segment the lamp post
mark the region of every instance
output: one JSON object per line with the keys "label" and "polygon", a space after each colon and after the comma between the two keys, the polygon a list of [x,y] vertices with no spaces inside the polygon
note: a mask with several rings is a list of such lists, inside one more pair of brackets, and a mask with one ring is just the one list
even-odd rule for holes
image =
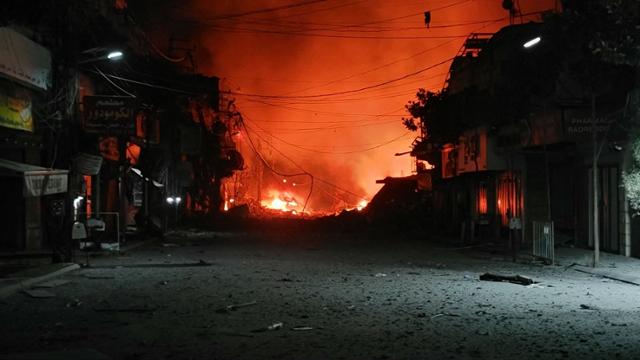
{"label": "lamp post", "polygon": [[541,42],[541,37],[539,36],[537,36],[525,42],[522,46],[527,49],[535,46]]}
{"label": "lamp post", "polygon": [[115,61],[122,59],[124,57],[124,53],[122,51],[118,50],[104,51],[104,49],[93,49],[82,52],[87,53],[95,54],[102,51],[102,55],[98,55],[91,58],[86,59],[78,61],[78,64],[84,64],[91,63],[104,60]]}

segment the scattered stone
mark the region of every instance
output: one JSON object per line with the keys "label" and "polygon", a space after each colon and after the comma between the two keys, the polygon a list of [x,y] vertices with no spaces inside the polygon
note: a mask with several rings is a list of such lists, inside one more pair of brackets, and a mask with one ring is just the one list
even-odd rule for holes
{"label": "scattered stone", "polygon": [[313,327],[305,326],[299,326],[291,328],[293,329],[291,330],[295,331],[309,331],[314,329]]}
{"label": "scattered stone", "polygon": [[216,310],[217,313],[227,313],[233,311],[235,311],[241,308],[257,305],[257,301],[254,301],[245,303],[237,304],[232,304]]}
{"label": "scattered stone", "polygon": [[48,298],[52,298],[56,296],[55,294],[50,292],[46,290],[38,289],[30,289],[28,290],[23,290],[24,293],[33,298],[37,298],[41,299]]}
{"label": "scattered stone", "polygon": [[52,288],[64,285],[69,283],[72,281],[60,279],[55,279],[57,280],[52,280],[38,284],[33,286],[33,288]]}

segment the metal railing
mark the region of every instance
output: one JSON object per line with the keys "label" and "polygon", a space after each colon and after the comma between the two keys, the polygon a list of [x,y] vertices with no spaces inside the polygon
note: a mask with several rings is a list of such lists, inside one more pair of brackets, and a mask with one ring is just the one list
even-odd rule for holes
{"label": "metal railing", "polygon": [[552,264],[555,262],[554,242],[554,227],[552,222],[533,221],[533,255],[538,258],[544,259]]}

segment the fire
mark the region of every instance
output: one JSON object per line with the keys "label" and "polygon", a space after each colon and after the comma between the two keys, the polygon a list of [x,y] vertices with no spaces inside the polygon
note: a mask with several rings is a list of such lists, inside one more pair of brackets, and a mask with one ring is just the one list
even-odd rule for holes
{"label": "fire", "polygon": [[361,200],[358,204],[356,208],[359,211],[363,210],[368,204],[368,201],[366,200]]}
{"label": "fire", "polygon": [[295,215],[301,211],[299,203],[297,202],[292,194],[287,192],[282,192],[275,190],[269,190],[268,193],[269,194],[268,198],[261,201],[261,205],[266,208],[274,210],[278,210],[284,212],[290,212]]}

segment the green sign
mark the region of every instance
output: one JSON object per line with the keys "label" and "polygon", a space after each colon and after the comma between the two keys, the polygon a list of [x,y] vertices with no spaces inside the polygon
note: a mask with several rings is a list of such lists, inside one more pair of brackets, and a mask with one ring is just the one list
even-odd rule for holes
{"label": "green sign", "polygon": [[15,91],[13,95],[8,95],[4,92],[0,92],[0,126],[32,132],[34,131],[34,124],[32,114],[32,104],[30,95],[25,91]]}

